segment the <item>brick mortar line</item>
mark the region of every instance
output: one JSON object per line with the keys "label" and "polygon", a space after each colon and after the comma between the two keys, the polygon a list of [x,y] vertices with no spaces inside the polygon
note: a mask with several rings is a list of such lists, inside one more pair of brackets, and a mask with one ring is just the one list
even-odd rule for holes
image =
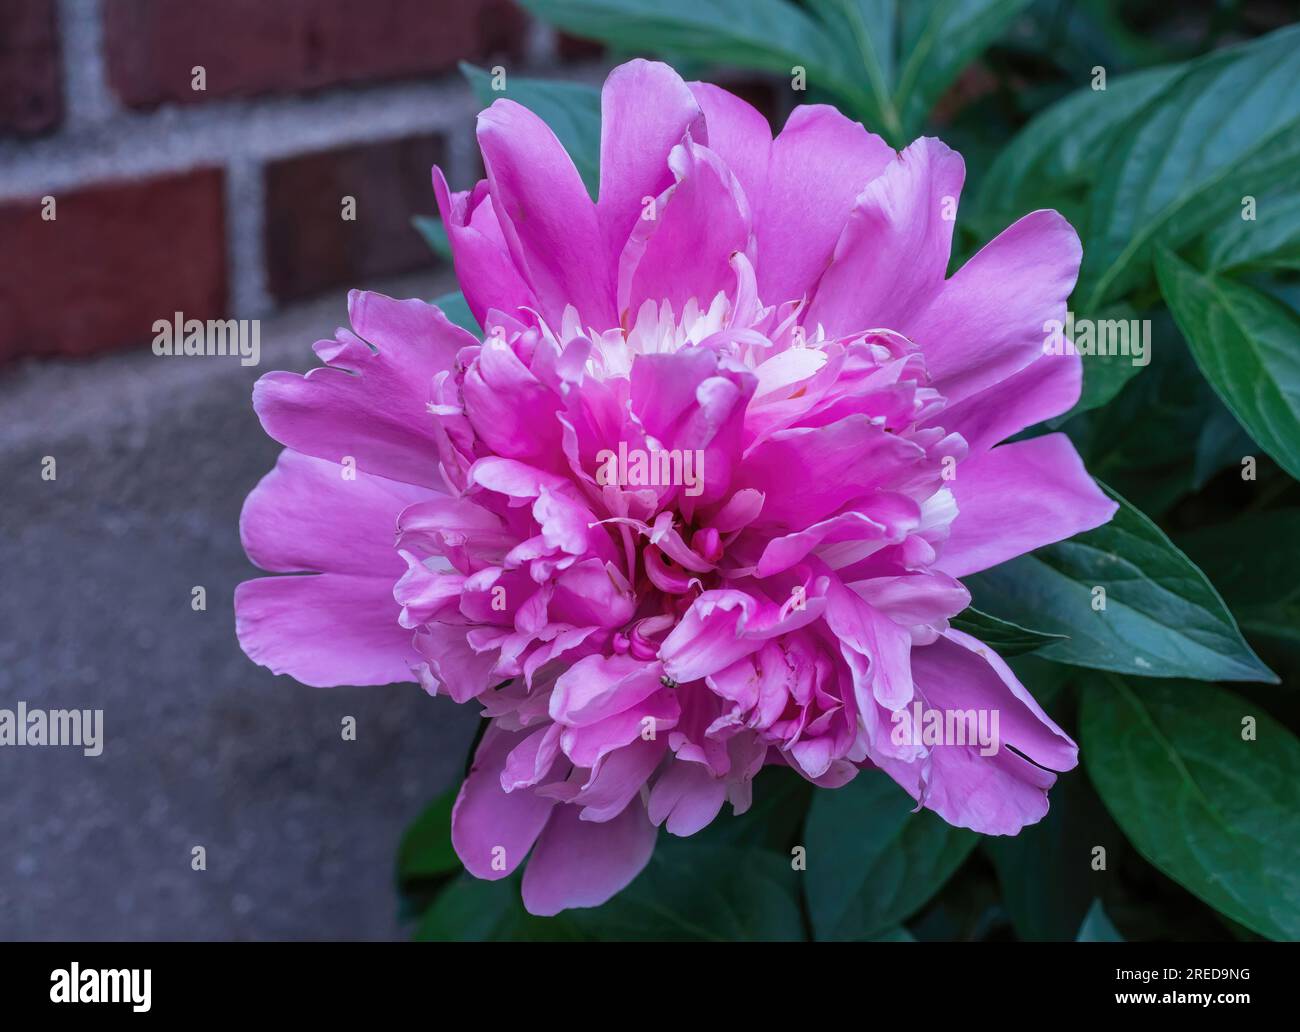
{"label": "brick mortar line", "polygon": [[[478,106],[467,84],[456,74],[434,83],[410,82],[385,85],[345,86],[312,96],[279,96],[237,100],[218,100],[195,108],[163,107],[148,113],[125,110],[107,120],[38,140],[0,140],[0,199],[31,197],[108,181],[177,173],[204,166],[224,167],[236,156],[260,164],[300,154],[396,139],[417,133],[436,131],[452,135],[472,125]],[[564,80],[598,82],[606,67],[602,65],[564,67]],[[511,73],[530,77],[559,78],[556,68],[521,67]]]}
{"label": "brick mortar line", "polygon": [[74,131],[106,121],[119,112],[120,108],[108,85],[104,41],[103,0],[58,0],[56,17],[60,54],[60,70],[65,102],[65,124]]}

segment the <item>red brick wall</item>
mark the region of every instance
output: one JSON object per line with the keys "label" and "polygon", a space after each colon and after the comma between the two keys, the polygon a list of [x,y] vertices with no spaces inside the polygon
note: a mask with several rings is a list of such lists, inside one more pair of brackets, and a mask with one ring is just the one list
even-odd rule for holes
{"label": "red brick wall", "polygon": [[[428,0],[228,0],[220,2],[161,0],[110,0],[106,7],[105,38],[110,83],[122,102],[132,107],[150,107],[166,101],[191,104],[217,98],[310,90],[324,87],[437,74],[455,69],[458,60],[478,60],[501,51],[518,52],[526,25],[523,14],[506,0],[459,0],[453,3],[432,3]],[[206,69],[206,91],[191,88],[194,66]]]}
{"label": "red brick wall", "polygon": [[[444,162],[444,142],[437,136],[422,136],[298,156],[272,163],[266,167],[266,250],[269,287],[277,302],[314,295],[331,286],[412,270],[429,262],[429,248],[409,224],[411,215],[436,213],[429,169]],[[342,201],[349,196],[355,204],[355,220],[342,219]]]}
{"label": "red brick wall", "polygon": [[[101,0],[97,30],[78,34],[78,45],[101,38],[103,62],[84,62],[65,80],[69,25],[57,0],[0,0],[0,147],[19,157],[36,145],[20,182],[0,174],[0,366],[25,357],[76,356],[148,345],[153,321],[179,311],[198,319],[262,314],[232,309],[239,283],[249,296],[248,254],[262,250],[253,283],[265,282],[273,304],[356,285],[370,279],[437,263],[410,223],[410,216],[435,212],[429,166],[448,157],[447,132],[472,133],[472,102],[455,66],[461,60],[523,67],[528,18],[511,0]],[[178,131],[207,132],[199,115],[235,128],[248,111],[272,105],[309,127],[310,153],[291,152],[252,169],[265,188],[264,229],[255,246],[232,247],[232,213],[226,210],[230,162],[251,160],[237,149],[198,148],[196,158],[171,145]],[[383,105],[385,96],[416,80],[440,82],[453,102],[429,129],[401,130],[379,139],[356,126],[335,132],[310,118],[313,107],[344,91],[359,102]],[[100,159],[106,144],[132,140],[124,167],[148,170],[129,175]],[[339,217],[342,197],[356,198],[356,221]],[[56,220],[42,219],[42,195],[55,196]],[[90,97],[75,106],[63,94],[65,81]],[[206,91],[191,89],[192,68],[205,66]],[[83,114],[74,126],[63,117],[70,105]],[[284,97],[303,98],[297,108],[283,105]]]}
{"label": "red brick wall", "polygon": [[41,199],[11,200],[0,204],[0,363],[22,356],[85,355],[150,340],[152,322],[181,310],[188,317],[207,319],[222,316],[227,300],[221,171],[212,169],[153,179],[105,184],[58,194],[52,220],[43,219]]}
{"label": "red brick wall", "polygon": [[59,46],[56,28],[56,0],[3,0],[0,4],[0,133],[34,134],[49,131],[58,125],[63,112]]}

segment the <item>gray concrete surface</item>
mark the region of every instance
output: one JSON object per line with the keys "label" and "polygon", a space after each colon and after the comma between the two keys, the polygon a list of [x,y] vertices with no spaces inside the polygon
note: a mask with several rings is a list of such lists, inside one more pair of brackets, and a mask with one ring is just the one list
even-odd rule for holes
{"label": "gray concrete surface", "polygon": [[[0,372],[0,707],[103,708],[104,754],[90,758],[73,748],[0,746],[0,939],[382,939],[402,936],[393,881],[394,854],[404,825],[460,772],[477,717],[470,709],[427,697],[418,687],[312,689],[257,667],[243,656],[234,636],[232,602],[234,585],[255,574],[238,544],[237,519],[244,496],[273,462],[279,446],[264,436],[248,402],[252,382],[264,371],[314,365],[310,344],[346,320],[344,293],[262,323],[262,365],[250,370],[231,358],[158,358],[147,349],[85,363],[50,363]],[[425,275],[379,286],[397,296],[435,296],[448,286]],[[207,587],[207,611],[190,609],[193,585]],[[43,481],[39,473],[46,454],[57,459],[57,480]],[[357,718],[357,741],[341,740],[344,715]],[[191,849],[206,847],[207,871],[191,870]]]}

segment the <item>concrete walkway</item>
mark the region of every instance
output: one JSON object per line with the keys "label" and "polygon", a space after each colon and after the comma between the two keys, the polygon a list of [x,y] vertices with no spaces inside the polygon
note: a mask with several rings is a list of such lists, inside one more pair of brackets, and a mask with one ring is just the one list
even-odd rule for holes
{"label": "concrete walkway", "polygon": [[[245,369],[233,358],[158,359],[147,350],[80,364],[53,363],[0,372],[0,707],[103,709],[104,753],[89,758],[76,748],[0,746],[0,939],[382,939],[400,936],[392,865],[402,828],[460,772],[477,717],[471,708],[431,699],[416,687],[313,689],[270,674],[244,658],[233,633],[233,587],[255,573],[240,548],[236,521],[244,496],[273,463],[279,447],[264,435],[248,402],[252,383],[264,371],[315,365],[310,345],[346,321],[345,294],[263,322],[261,366]],[[448,286],[423,275],[379,286],[395,296],[435,296]],[[191,610],[191,588],[206,587],[207,611]],[[57,459],[57,480],[41,480],[43,456]],[[341,720],[356,717],[357,741],[342,741]],[[207,871],[190,868],[195,845],[206,849]]]}

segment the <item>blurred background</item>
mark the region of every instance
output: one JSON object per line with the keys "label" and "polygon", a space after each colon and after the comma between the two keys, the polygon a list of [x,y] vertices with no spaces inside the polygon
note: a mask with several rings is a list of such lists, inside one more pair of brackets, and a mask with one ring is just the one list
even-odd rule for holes
{"label": "blurred background", "polygon": [[[310,345],[345,321],[348,287],[432,298],[454,288],[453,276],[411,221],[435,213],[429,166],[440,163],[460,190],[481,174],[472,134],[477,102],[457,63],[596,84],[620,54],[548,27],[506,0],[0,0],[0,705],[104,710],[104,754],[91,758],[72,748],[0,748],[0,939],[266,939],[403,937],[392,868],[403,827],[462,770],[476,715],[414,688],[310,689],[256,667],[238,650],[231,611],[234,585],[254,574],[237,540],[241,501],[272,464],[279,447],[262,433],[248,401],[253,381],[266,370],[314,366]],[[978,179],[987,140],[1001,139],[1047,102],[1081,85],[1097,62],[1117,73],[1266,32],[1295,18],[1293,2],[1129,4],[1036,2],[939,100],[933,116]],[[179,310],[188,318],[262,319],[259,367],[221,356],[178,362],[151,354],[152,323]],[[722,70],[684,58],[678,68],[725,82],[779,124],[795,99],[788,77]],[[341,739],[341,721],[356,717],[356,742]],[[206,849],[206,871],[191,869],[193,847]],[[206,609],[191,608],[192,590],[205,588]],[[57,478],[42,479],[46,456],[56,459]],[[339,216],[344,198],[355,201],[355,220]]]}
{"label": "blurred background", "polygon": [[[410,220],[436,211],[429,168],[440,162],[460,189],[478,177],[473,99],[456,62],[600,77],[599,50],[541,29],[507,0],[0,0],[0,707],[103,708],[105,750],[93,759],[72,748],[0,748],[0,939],[121,938],[387,938],[401,936],[392,865],[403,827],[461,771],[476,715],[415,687],[311,690],[247,661],[234,638],[232,589],[252,574],[236,531],[241,502],[279,452],[251,411],[250,387],[264,371],[315,365],[310,345],[346,321],[346,289],[363,286],[399,296],[436,296],[454,285]],[[171,359],[151,354],[152,323],[179,310],[189,318],[261,318],[261,365],[244,368],[236,357]],[[342,717],[357,718],[356,742],[341,740]],[[192,847],[206,848],[207,871],[191,870]],[[206,588],[206,611],[191,609],[193,587]],[[56,458],[56,480],[41,480],[43,457]],[[355,198],[356,220],[341,219],[341,198]],[[55,220],[42,219],[43,197],[55,198]],[[192,88],[201,65],[206,89]]]}

